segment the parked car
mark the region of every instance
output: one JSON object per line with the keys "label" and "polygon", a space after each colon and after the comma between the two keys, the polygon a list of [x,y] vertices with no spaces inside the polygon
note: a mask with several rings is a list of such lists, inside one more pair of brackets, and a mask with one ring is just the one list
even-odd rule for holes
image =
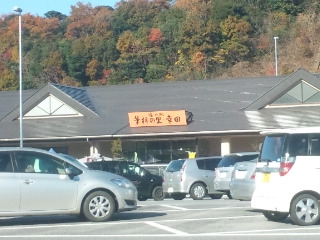
{"label": "parked car", "polygon": [[0,147],[0,188],[3,194],[0,199],[0,216],[50,215],[55,214],[74,214],[83,215],[87,220],[99,222],[109,220],[113,213],[119,211],[132,210],[137,208],[137,191],[135,186],[131,182],[124,178],[115,174],[91,170],[84,164],[73,158],[54,153],[43,150],[31,148],[22,148]]}
{"label": "parked car", "polygon": [[185,198],[188,193],[195,200],[200,200],[204,198],[208,193],[212,199],[217,199],[222,197],[221,193],[217,194],[214,188],[213,183],[214,175],[214,171],[216,167],[222,158],[223,157],[217,156],[208,157],[189,159],[185,159],[175,160],[171,161],[167,167],[164,172],[164,181],[162,185],[164,193],[171,195],[173,199],[177,200],[181,200]]}
{"label": "parked car", "polygon": [[215,171],[214,186],[215,190],[216,190],[224,194],[225,194],[231,199],[232,197],[230,193],[230,186],[231,176],[234,169],[234,165],[238,162],[248,161],[253,160],[258,158],[259,154],[258,152],[242,152],[238,153],[232,153],[224,156],[220,162],[219,163]]}
{"label": "parked car", "polygon": [[252,197],[253,192],[255,188],[255,173],[257,161],[257,159],[250,161],[239,162],[234,165],[234,169],[232,173],[230,184],[230,194],[233,199],[243,200],[247,200],[250,201]]}
{"label": "parked car", "polygon": [[295,224],[304,226],[318,224],[320,217],[320,128],[315,128],[282,129],[264,132],[265,137],[263,143],[259,160],[257,164],[256,175],[256,187],[252,197],[251,204],[252,208],[262,211],[264,216],[269,220],[274,221],[281,221],[285,219],[290,215],[291,219]]}
{"label": "parked car", "polygon": [[166,197],[163,193],[162,186],[163,178],[160,176],[151,173],[147,170],[139,165],[135,163],[122,160],[115,160],[113,161],[100,161],[84,163],[90,167],[88,168],[110,172],[120,175],[130,180],[136,187],[138,191],[138,200],[143,201],[148,200],[146,199],[152,198],[157,201],[162,200]]}
{"label": "parked car", "polygon": [[146,169],[153,174],[158,175],[163,177],[163,173],[166,168],[169,165],[167,164],[142,164],[141,166]]}

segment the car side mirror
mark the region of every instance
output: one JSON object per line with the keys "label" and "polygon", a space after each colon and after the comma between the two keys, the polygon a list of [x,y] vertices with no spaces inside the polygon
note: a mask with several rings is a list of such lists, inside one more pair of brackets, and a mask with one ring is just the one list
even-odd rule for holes
{"label": "car side mirror", "polygon": [[72,179],[76,176],[78,175],[78,170],[77,172],[74,168],[70,168],[68,167],[64,169],[66,170],[65,171],[68,176]]}

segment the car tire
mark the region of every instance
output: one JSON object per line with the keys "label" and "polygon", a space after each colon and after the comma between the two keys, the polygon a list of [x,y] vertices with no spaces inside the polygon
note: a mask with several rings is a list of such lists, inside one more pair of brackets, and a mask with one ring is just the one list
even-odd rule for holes
{"label": "car tire", "polygon": [[209,196],[213,199],[221,199],[223,195],[221,194],[210,194]]}
{"label": "car tire", "polygon": [[157,186],[153,188],[152,193],[152,198],[156,201],[160,201],[164,199],[165,198],[165,194],[164,194],[162,186]]}
{"label": "car tire", "polygon": [[149,198],[147,197],[142,195],[138,195],[138,200],[141,201],[145,201]]}
{"label": "car tire", "polygon": [[82,211],[85,218],[90,221],[95,222],[101,222],[109,220],[112,216],[115,211],[115,201],[113,197],[108,193],[103,191],[95,191],[87,196],[84,202]]}
{"label": "car tire", "polygon": [[233,199],[231,194],[230,191],[227,191],[226,194],[227,195],[229,199]]}
{"label": "car tire", "polygon": [[320,216],[320,204],[318,199],[312,195],[310,194],[304,194],[297,196],[292,202],[290,209],[290,213],[292,221],[296,224],[302,226],[307,226],[316,224],[319,220]]}
{"label": "car tire", "polygon": [[186,194],[180,193],[175,193],[171,195],[174,200],[183,200],[185,198]]}
{"label": "car tire", "polygon": [[193,184],[190,190],[190,196],[195,200],[202,200],[206,195],[207,194],[207,190],[205,186],[203,185],[205,184],[200,183],[196,183],[194,184]]}
{"label": "car tire", "polygon": [[278,212],[274,211],[264,211],[262,212],[263,214],[268,220],[278,222],[282,221],[288,217],[289,213]]}

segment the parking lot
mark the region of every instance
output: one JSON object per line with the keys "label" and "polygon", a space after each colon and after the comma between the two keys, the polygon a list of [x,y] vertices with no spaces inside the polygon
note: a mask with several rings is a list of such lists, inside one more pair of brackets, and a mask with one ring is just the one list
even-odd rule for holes
{"label": "parking lot", "polygon": [[167,199],[160,201],[149,200],[144,202],[139,202],[139,208],[135,211],[116,214],[111,221],[102,223],[95,223],[84,221],[75,216],[55,216],[33,217],[9,218],[0,218],[0,239],[95,239],[163,239],[252,239],[298,239],[319,239],[320,231],[320,225],[316,225],[308,227],[301,227],[292,224],[290,218],[281,223],[267,221],[260,212],[252,210],[248,201],[231,200],[225,197],[216,201],[209,198],[199,201],[188,199],[177,201],[171,199]]}

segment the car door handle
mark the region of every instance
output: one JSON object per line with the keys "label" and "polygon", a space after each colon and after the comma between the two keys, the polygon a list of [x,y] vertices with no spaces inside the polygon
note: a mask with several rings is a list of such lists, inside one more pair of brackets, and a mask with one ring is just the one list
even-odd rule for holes
{"label": "car door handle", "polygon": [[30,185],[28,184],[33,184],[35,182],[32,180],[25,180],[21,182],[26,184]]}

